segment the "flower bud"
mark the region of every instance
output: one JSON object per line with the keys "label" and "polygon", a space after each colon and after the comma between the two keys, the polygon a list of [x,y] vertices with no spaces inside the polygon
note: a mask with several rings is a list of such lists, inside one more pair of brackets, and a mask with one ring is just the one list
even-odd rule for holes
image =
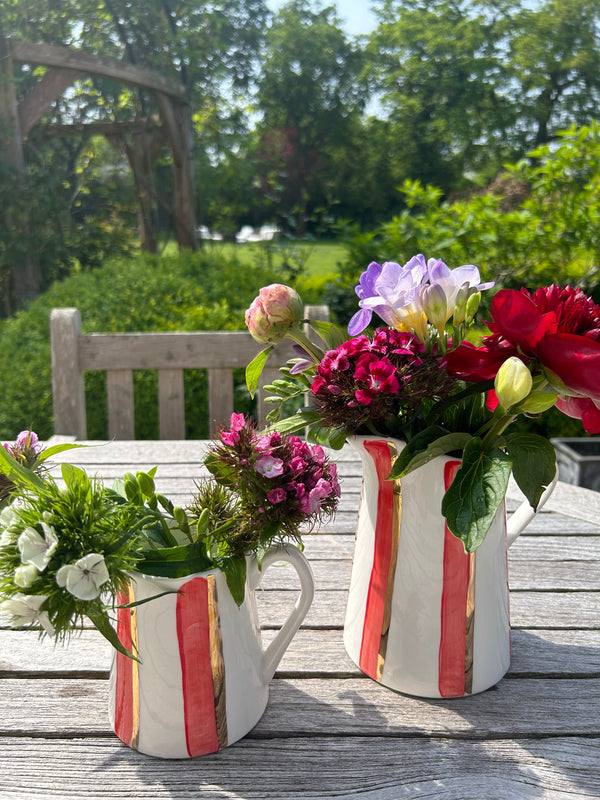
{"label": "flower bud", "polygon": [[509,408],[524,400],[529,394],[533,384],[531,373],[525,364],[517,356],[512,356],[504,361],[497,373],[495,378],[494,385],[496,396],[500,405],[505,409]]}
{"label": "flower bud", "polygon": [[32,564],[25,564],[16,568],[14,572],[14,583],[21,588],[26,588],[30,587],[39,575],[38,569]]}
{"label": "flower bud", "polygon": [[468,297],[466,305],[466,319],[467,323],[470,323],[474,317],[479,307],[481,299],[481,292],[474,292]]}
{"label": "flower bud", "polygon": [[275,344],[284,339],[289,329],[295,326],[302,320],[303,306],[301,298],[295,290],[282,284],[272,284],[266,287],[261,288],[259,293],[245,313],[245,321],[251,335],[256,341],[266,344]]}
{"label": "flower bud", "polygon": [[470,294],[470,287],[469,282],[464,282],[460,287],[457,293],[452,316],[454,325],[458,326],[465,321],[467,309],[467,304]]}
{"label": "flower bud", "polygon": [[446,294],[443,288],[440,284],[434,283],[422,288],[420,294],[420,304],[422,309],[430,323],[436,328],[440,336],[443,335],[447,318],[447,301]]}

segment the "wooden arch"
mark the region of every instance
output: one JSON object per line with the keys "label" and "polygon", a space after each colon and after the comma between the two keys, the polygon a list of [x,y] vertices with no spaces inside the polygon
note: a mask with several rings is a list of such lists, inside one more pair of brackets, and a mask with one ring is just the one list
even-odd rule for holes
{"label": "wooden arch", "polygon": [[[198,245],[196,226],[193,171],[192,130],[190,108],[185,88],[181,85],[167,80],[155,72],[113,59],[63,47],[0,38],[0,115],[5,131],[2,158],[20,173],[24,174],[23,140],[47,110],[65,90],[84,74],[96,75],[148,90],[152,94],[157,106],[161,127],[172,150],[172,163],[175,235],[181,248],[196,249]],[[39,271],[34,263],[28,263],[13,273],[14,296],[20,301],[32,300],[39,292]],[[19,103],[16,96],[13,67],[14,62],[48,67],[44,76]],[[73,127],[73,132],[77,134],[98,132],[109,136],[120,131],[116,125],[97,125]],[[140,154],[127,153],[134,172],[139,202],[143,203],[137,183],[143,168],[136,172],[136,157]]]}

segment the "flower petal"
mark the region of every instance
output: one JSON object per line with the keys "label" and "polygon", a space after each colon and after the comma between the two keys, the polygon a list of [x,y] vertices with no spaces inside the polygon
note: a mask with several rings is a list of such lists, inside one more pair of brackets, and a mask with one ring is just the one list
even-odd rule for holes
{"label": "flower petal", "polygon": [[600,399],[600,343],[584,336],[565,334],[547,335],[543,340],[538,343],[537,352],[541,364],[559,378],[567,389],[574,393],[595,399]]}

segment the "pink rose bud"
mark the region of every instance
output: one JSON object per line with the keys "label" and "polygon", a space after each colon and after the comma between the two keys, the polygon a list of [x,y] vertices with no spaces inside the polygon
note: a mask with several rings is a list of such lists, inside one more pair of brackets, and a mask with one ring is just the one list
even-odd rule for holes
{"label": "pink rose bud", "polygon": [[259,293],[245,313],[245,322],[252,337],[260,343],[274,344],[284,339],[287,332],[301,321],[303,312],[303,306],[301,298],[295,290],[282,284],[272,284],[260,289]]}

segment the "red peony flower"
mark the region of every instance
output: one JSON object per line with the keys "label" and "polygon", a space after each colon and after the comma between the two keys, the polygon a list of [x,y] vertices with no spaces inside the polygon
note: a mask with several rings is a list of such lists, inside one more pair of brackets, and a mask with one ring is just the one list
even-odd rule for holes
{"label": "red peony flower", "polygon": [[598,407],[600,403],[600,307],[581,290],[553,285],[539,288],[532,294],[525,290],[500,290],[491,303],[492,321],[487,323],[492,335],[484,338],[482,346],[476,347],[464,342],[455,350],[447,354],[445,361],[450,374],[472,381],[483,381],[494,377],[497,370],[506,358],[514,355],[537,362],[549,381],[563,399],[576,395],[577,403],[559,400],[557,407],[565,413],[581,419],[587,432],[598,432]]}

